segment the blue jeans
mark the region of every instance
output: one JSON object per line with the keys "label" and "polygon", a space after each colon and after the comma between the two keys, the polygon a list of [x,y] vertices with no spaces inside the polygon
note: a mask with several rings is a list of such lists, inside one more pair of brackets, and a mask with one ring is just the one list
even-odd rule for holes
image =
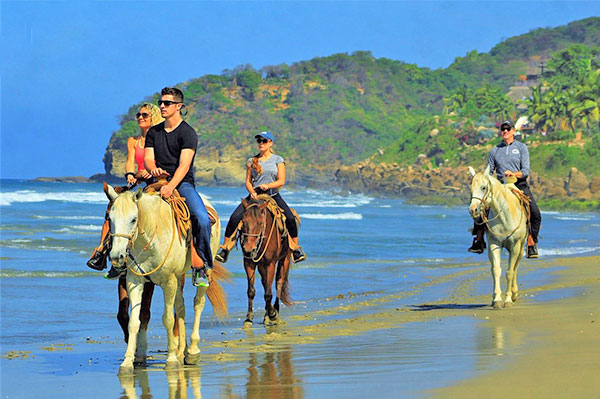
{"label": "blue jeans", "polygon": [[208,213],[204,204],[194,185],[187,182],[182,182],[177,188],[181,196],[185,198],[185,201],[190,211],[190,217],[192,225],[192,232],[198,254],[203,260],[206,267],[213,269],[213,260],[210,245],[211,227]]}

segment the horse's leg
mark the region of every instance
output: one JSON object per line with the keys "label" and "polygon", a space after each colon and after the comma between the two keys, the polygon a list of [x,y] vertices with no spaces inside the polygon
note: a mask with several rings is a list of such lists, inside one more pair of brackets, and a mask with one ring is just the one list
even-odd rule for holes
{"label": "horse's leg", "polygon": [[175,298],[177,294],[178,286],[178,277],[174,275],[170,275],[166,283],[161,286],[163,290],[164,300],[164,311],[162,321],[167,333],[167,350],[168,354],[166,364],[166,368],[174,368],[179,367],[180,363],[177,357],[177,343],[174,336],[173,330],[174,322],[174,308]]}
{"label": "horse's leg", "polygon": [[134,357],[137,345],[137,336],[140,326],[140,322],[139,317],[143,287],[143,284],[139,284],[128,280],[127,285],[127,290],[130,302],[131,302],[131,314],[128,325],[128,330],[129,338],[126,352],[125,353],[124,359],[120,366],[119,374],[126,374],[133,373],[133,367]]}
{"label": "horse's leg", "polygon": [[276,322],[277,318],[277,313],[273,307],[271,302],[273,297],[272,290],[273,282],[275,275],[276,266],[275,261],[271,261],[267,267],[266,273],[264,274],[261,273],[261,280],[264,288],[265,310],[264,324],[270,324],[269,321]]}
{"label": "horse's leg", "polygon": [[184,361],[184,356],[186,340],[185,321],[185,316],[186,314],[183,294],[182,283],[185,277],[177,279],[177,287],[174,304],[175,308],[175,321],[173,331],[176,346],[177,357],[181,363]]}
{"label": "horse's leg", "polygon": [[247,287],[248,306],[246,319],[244,322],[244,327],[252,327],[253,319],[253,302],[255,295],[254,281],[255,281],[256,266],[255,264],[245,260],[244,265],[247,277],[248,289]]}
{"label": "horse's leg", "polygon": [[524,240],[518,240],[517,242],[510,252],[509,261],[509,267],[507,271],[507,282],[506,299],[504,305],[506,307],[511,307],[514,301],[516,301],[518,293],[517,278],[517,272],[520,261],[523,255]]}
{"label": "horse's leg", "polygon": [[125,277],[121,277],[118,281],[118,290],[119,304],[117,316],[117,319],[123,331],[124,335],[124,341],[128,344],[129,335],[128,331],[129,315],[129,304],[130,304],[126,286],[126,281]]}
{"label": "horse's leg", "polygon": [[279,314],[279,300],[288,306],[292,304],[289,292],[289,281],[290,259],[289,253],[287,253],[285,257],[278,262],[277,272],[276,279],[276,284],[277,296],[274,307]]}
{"label": "horse's leg", "polygon": [[492,306],[497,309],[502,307],[503,304],[501,286],[500,287],[501,267],[501,253],[502,247],[495,243],[491,243],[488,236],[489,247],[488,252],[488,257],[491,264],[491,269],[493,280],[493,297]]}
{"label": "horse's leg", "polygon": [[138,333],[138,342],[135,357],[135,363],[142,363],[146,361],[147,345],[147,331],[151,314],[151,304],[154,288],[154,283],[148,282],[143,284],[143,289],[140,312],[140,329]]}
{"label": "horse's leg", "polygon": [[198,364],[200,357],[200,351],[199,347],[200,337],[199,332],[201,316],[205,306],[206,299],[205,295],[207,288],[198,286],[196,290],[196,294],[194,298],[194,321],[190,338],[190,342],[185,359],[185,364]]}

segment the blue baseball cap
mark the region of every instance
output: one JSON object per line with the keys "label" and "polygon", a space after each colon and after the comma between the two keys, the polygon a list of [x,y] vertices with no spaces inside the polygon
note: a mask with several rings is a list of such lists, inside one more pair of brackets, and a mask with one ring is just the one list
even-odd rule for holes
{"label": "blue baseball cap", "polygon": [[260,133],[256,135],[255,134],[255,138],[257,138],[261,137],[268,140],[274,141],[274,137],[272,133],[268,131],[264,131]]}

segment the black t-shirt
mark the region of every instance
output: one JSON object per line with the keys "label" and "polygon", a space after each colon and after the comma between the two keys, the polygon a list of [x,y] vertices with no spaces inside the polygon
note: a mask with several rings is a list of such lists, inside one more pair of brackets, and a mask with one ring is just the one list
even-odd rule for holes
{"label": "black t-shirt", "polygon": [[[156,166],[165,170],[173,176],[179,164],[180,155],[182,150],[188,148],[196,151],[198,139],[196,133],[192,127],[183,120],[177,128],[170,132],[165,131],[163,122],[150,128],[147,133],[145,143],[145,148],[154,148],[154,153]],[[193,171],[193,158],[192,163],[182,182],[186,182],[194,184]]]}

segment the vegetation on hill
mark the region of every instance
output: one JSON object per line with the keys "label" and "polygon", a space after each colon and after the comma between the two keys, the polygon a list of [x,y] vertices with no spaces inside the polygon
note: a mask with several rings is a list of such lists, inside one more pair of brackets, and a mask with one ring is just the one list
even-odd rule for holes
{"label": "vegetation on hill", "polygon": [[[222,148],[247,155],[254,147],[252,138],[257,131],[269,130],[275,133],[277,151],[298,165],[349,165],[376,155],[373,160],[410,165],[421,153],[431,159],[431,166],[481,163],[490,147],[496,142],[497,122],[508,118],[515,120],[520,113],[505,92],[526,72],[526,58],[536,54],[555,54],[547,65],[551,73],[534,89],[526,112],[537,129],[549,132],[542,140],[571,139],[578,132],[583,131],[584,147],[570,147],[564,142],[542,143],[533,153],[534,170],[561,173],[572,164],[592,174],[600,173],[594,165],[600,165],[598,115],[599,85],[598,59],[600,40],[600,18],[595,17],[571,23],[563,27],[538,29],[524,35],[508,39],[494,47],[489,53],[470,52],[454,61],[448,68],[434,70],[385,58],[375,58],[369,51],[358,51],[351,54],[338,54],[295,63],[267,66],[257,70],[249,65],[242,65],[218,75],[207,75],[179,84],[186,97],[187,113],[185,118],[199,133],[199,156],[212,156]],[[108,149],[124,151],[126,138],[138,134],[134,115],[139,104],[135,104],[122,116],[121,127],[111,138]],[[158,95],[154,94],[145,100],[156,101]]]}

